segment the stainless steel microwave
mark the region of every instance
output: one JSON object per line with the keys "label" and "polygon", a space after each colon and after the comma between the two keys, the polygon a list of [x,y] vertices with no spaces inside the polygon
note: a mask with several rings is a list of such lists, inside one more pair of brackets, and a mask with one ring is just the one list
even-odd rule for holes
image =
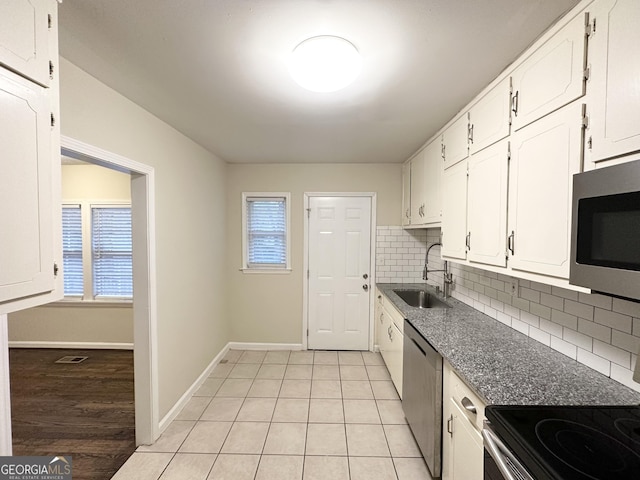
{"label": "stainless steel microwave", "polygon": [[570,271],[570,284],[586,287],[598,292],[640,301],[640,160],[638,160],[577,174],[573,177],[572,243]]}

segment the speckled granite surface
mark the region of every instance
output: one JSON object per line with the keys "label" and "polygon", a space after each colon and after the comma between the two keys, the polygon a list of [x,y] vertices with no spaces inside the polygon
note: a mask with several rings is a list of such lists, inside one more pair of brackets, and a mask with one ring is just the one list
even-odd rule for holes
{"label": "speckled granite surface", "polygon": [[446,309],[421,309],[410,307],[394,293],[394,289],[407,290],[425,288],[423,284],[382,284],[376,285],[420,333],[452,366],[457,372],[488,404],[547,405],[623,405],[640,404],[640,394],[613,380],[526,336],[453,298],[446,299],[452,308]]}

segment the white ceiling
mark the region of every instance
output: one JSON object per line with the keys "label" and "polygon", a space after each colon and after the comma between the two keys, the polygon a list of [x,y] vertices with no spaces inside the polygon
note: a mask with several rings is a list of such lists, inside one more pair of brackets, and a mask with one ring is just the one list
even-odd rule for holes
{"label": "white ceiling", "polygon": [[[59,9],[61,55],[168,123],[227,162],[246,163],[286,163],[403,162],[565,12],[579,2],[573,0],[64,0]],[[356,82],[342,91],[331,93],[309,93],[293,82],[286,68],[287,55],[305,38],[322,34],[337,35],[349,39],[363,55],[363,70]]]}

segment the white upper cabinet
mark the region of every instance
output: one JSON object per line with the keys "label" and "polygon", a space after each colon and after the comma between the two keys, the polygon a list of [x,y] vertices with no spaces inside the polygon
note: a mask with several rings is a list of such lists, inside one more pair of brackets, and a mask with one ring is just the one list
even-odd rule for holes
{"label": "white upper cabinet", "polygon": [[422,224],[423,222],[425,203],[424,193],[426,189],[425,180],[425,167],[424,150],[421,150],[418,154],[414,156],[410,162],[411,174],[411,202],[410,200],[411,208],[411,225],[415,225]]}
{"label": "white upper cabinet", "polygon": [[587,132],[586,158],[595,162],[640,150],[640,0],[599,0],[594,4],[591,16],[591,34],[589,38],[589,56],[590,78],[588,86],[589,128]]}
{"label": "white upper cabinet", "polygon": [[470,123],[469,130],[469,146],[470,154],[473,154],[507,137],[510,132],[511,79],[507,77],[494,87],[470,108],[469,119]]}
{"label": "white upper cabinet", "polygon": [[0,240],[0,302],[52,290],[54,282],[53,263],[51,185],[50,110],[46,89],[8,71],[0,68],[0,123],[0,144],[2,148],[2,173],[0,177],[0,223],[4,232]]}
{"label": "white upper cabinet", "polygon": [[508,249],[510,253],[509,264],[512,269],[556,277],[565,279],[569,277],[572,175],[579,172],[581,167],[582,129],[582,103],[576,102],[515,133],[511,138],[511,155],[509,181]]}
{"label": "white upper cabinet", "polygon": [[584,79],[586,46],[585,19],[584,15],[578,15],[525,60],[512,74],[513,89],[512,104],[512,127],[515,131],[550,113],[584,95],[585,83]]}
{"label": "white upper cabinet", "polygon": [[406,226],[410,225],[411,217],[411,201],[410,203],[411,195],[411,162],[407,162],[403,164],[402,171],[402,190],[403,194],[402,201],[402,225]]}
{"label": "white upper cabinet", "polygon": [[441,219],[441,200],[440,190],[442,166],[441,145],[439,141],[434,141],[420,151],[408,162],[403,165],[403,226],[420,227],[430,227],[437,226]]}
{"label": "white upper cabinet", "polygon": [[442,189],[443,193],[442,210],[442,222],[441,226],[442,238],[441,256],[461,260],[465,260],[467,251],[466,247],[467,231],[466,225],[467,213],[467,161],[458,162],[458,163],[450,168],[444,170],[442,178]]}
{"label": "white upper cabinet", "polygon": [[441,153],[441,143],[437,141],[433,141],[424,149],[424,176],[425,188],[423,193],[425,204],[423,211],[423,222],[428,225],[439,224],[442,216],[441,203],[442,162]]}
{"label": "white upper cabinet", "polygon": [[467,112],[448,127],[444,132],[442,138],[442,156],[444,163],[444,168],[446,169],[467,158],[469,153],[469,118]]}
{"label": "white upper cabinet", "polygon": [[468,193],[468,233],[467,244],[469,261],[498,266],[506,266],[507,193],[508,177],[509,142],[505,140],[470,157],[469,162]]}
{"label": "white upper cabinet", "polygon": [[49,45],[51,32],[50,26],[54,19],[50,17],[51,0],[1,0],[0,5],[0,65],[1,65],[44,86],[49,86],[51,73],[49,68],[55,68],[54,63],[50,64]]}
{"label": "white upper cabinet", "polygon": [[[0,166],[0,220],[2,231],[0,238],[0,315],[59,299],[62,295],[61,276],[56,274],[62,265],[60,202],[60,137],[57,123],[59,94],[56,72],[49,78],[48,58],[57,59],[57,4],[55,0],[41,1],[11,1],[2,1],[0,8],[0,147],[2,152]],[[45,79],[40,73],[39,64],[47,65]],[[49,36],[43,47],[41,35]],[[48,82],[49,88],[42,86]]]}

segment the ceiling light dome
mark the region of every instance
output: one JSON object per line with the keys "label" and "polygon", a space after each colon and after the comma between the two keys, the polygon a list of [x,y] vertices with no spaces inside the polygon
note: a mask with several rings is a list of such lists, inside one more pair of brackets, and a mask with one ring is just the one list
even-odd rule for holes
{"label": "ceiling light dome", "polygon": [[304,88],[316,92],[334,92],[347,86],[355,80],[361,71],[362,59],[355,46],[350,42],[341,37],[325,35],[313,37],[303,41],[293,50],[289,68],[292,76],[296,82]]}

